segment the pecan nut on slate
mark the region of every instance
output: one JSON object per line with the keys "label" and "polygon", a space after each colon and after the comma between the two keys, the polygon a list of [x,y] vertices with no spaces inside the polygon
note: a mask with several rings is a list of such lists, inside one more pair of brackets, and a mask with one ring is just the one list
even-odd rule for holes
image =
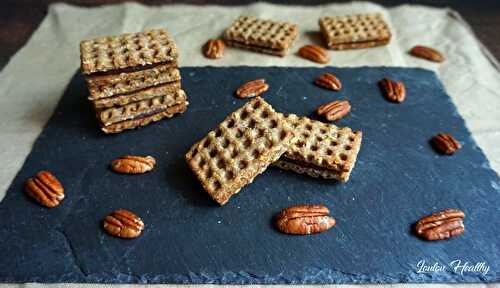
{"label": "pecan nut on slate", "polygon": [[411,49],[409,53],[414,56],[420,58],[439,63],[444,61],[446,59],[445,58],[442,53],[430,47],[418,45]]}
{"label": "pecan nut on slate", "polygon": [[342,87],[342,85],[339,79],[334,75],[330,73],[325,73],[321,75],[315,80],[315,84],[321,87],[335,91],[339,91]]}
{"label": "pecan nut on slate", "polygon": [[121,238],[135,238],[139,236],[142,232],[144,228],[144,224],[141,218],[135,214],[127,210],[123,209],[119,209],[106,216],[103,222],[103,227],[106,232],[111,235]]}
{"label": "pecan nut on slate", "polygon": [[318,115],[323,116],[329,121],[333,121],[341,119],[349,113],[351,109],[351,107],[350,103],[346,100],[337,100],[322,105],[318,107],[317,112]]}
{"label": "pecan nut on slate", "polygon": [[52,208],[58,206],[64,198],[64,189],[62,185],[59,181],[54,175],[47,171],[39,171],[34,178],[29,178],[25,183],[25,189],[26,193],[40,204],[47,207]]}
{"label": "pecan nut on slate", "polygon": [[265,84],[265,79],[257,79],[245,83],[237,89],[236,94],[239,98],[248,98],[258,96],[262,94],[264,92],[268,90],[269,86],[266,82]]}
{"label": "pecan nut on slate", "polygon": [[152,170],[155,166],[156,162],[155,158],[148,156],[142,157],[144,156],[136,156],[126,155],[112,161],[111,166],[112,170],[119,173],[128,174],[140,174],[145,173]]}
{"label": "pecan nut on slate", "polygon": [[461,144],[452,136],[448,134],[444,133],[439,133],[431,139],[431,143],[434,149],[438,152],[443,154],[450,155],[454,154],[457,150],[461,148]]}
{"label": "pecan nut on slate", "polygon": [[203,52],[206,57],[211,59],[215,59],[220,58],[223,56],[225,47],[224,41],[220,39],[211,39],[207,41],[203,47]]}
{"label": "pecan nut on slate", "polygon": [[330,58],[328,55],[328,51],[325,49],[319,46],[315,45],[305,45],[298,50],[298,55],[304,58],[317,63],[324,64],[330,62]]}
{"label": "pecan nut on slate", "polygon": [[432,214],[428,216],[422,218],[416,223],[415,228],[417,235],[424,239],[429,240],[443,240],[455,236],[462,234],[464,231],[464,227],[463,220],[465,215],[462,211],[455,209],[445,209],[445,210],[438,212]]}
{"label": "pecan nut on slate", "polygon": [[275,225],[278,230],[284,233],[291,234],[305,235],[323,232],[326,231],[335,226],[335,219],[329,216],[329,209],[322,205],[297,205],[299,206],[294,206],[284,209],[275,216]]}
{"label": "pecan nut on slate", "polygon": [[390,102],[400,103],[404,101],[406,97],[406,90],[404,85],[403,82],[398,81],[394,81],[390,79],[386,78],[385,78],[380,81],[379,80],[379,85],[383,93],[387,100],[392,101]]}

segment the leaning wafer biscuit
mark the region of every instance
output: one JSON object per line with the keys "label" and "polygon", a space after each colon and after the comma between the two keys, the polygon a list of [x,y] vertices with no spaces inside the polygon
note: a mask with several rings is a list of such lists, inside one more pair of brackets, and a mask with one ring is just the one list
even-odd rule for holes
{"label": "leaning wafer biscuit", "polygon": [[[149,68],[153,65],[165,64],[171,62],[176,61],[178,57],[177,49],[173,40],[165,29],[155,29],[143,32],[123,34],[116,36],[102,37],[90,40],[81,41],[80,46],[81,69],[84,74],[103,73],[117,74],[122,73],[121,69],[128,69],[132,67],[145,67]],[[122,71],[125,73],[131,72],[129,71]]]}
{"label": "leaning wafer biscuit", "polygon": [[166,110],[167,108],[185,103],[187,98],[185,93],[182,89],[174,93],[166,94],[152,98],[128,104],[124,106],[109,108],[101,110],[97,110],[97,117],[103,126],[108,126],[114,123],[120,122],[128,120],[132,120],[157,113]]}
{"label": "leaning wafer biscuit", "polygon": [[213,131],[209,132],[207,136],[192,146],[185,157],[188,164],[207,192],[213,199],[221,205],[225,204],[231,196],[237,193],[246,185],[252,182],[255,177],[266,169],[268,165],[277,160],[289,147],[289,143],[293,135],[290,125],[285,121],[283,115],[274,111],[272,107],[261,98],[257,97],[232,113]]}
{"label": "leaning wafer biscuit", "polygon": [[284,56],[286,52],[292,45],[298,35],[298,29],[297,25],[285,22],[279,22],[268,20],[264,20],[249,16],[240,16],[224,33],[224,39],[228,45],[274,55]]}
{"label": "leaning wafer biscuit", "polygon": [[177,91],[181,89],[181,84],[179,80],[174,82],[168,83],[140,90],[135,92],[108,97],[106,98],[102,98],[92,101],[92,103],[95,109],[100,110],[106,108],[110,108],[116,106],[123,106],[135,102],[153,98],[164,95],[177,93]]}
{"label": "leaning wafer biscuit", "polygon": [[157,111],[153,114],[149,115],[143,115],[140,117],[133,119],[115,123],[105,127],[101,127],[102,131],[108,134],[118,133],[128,129],[132,129],[150,124],[150,123],[158,121],[164,118],[170,118],[179,113],[185,112],[187,108],[188,102],[187,102],[172,106],[171,106],[162,111]]}
{"label": "leaning wafer biscuit", "polygon": [[150,87],[181,80],[180,73],[176,65],[167,64],[165,65],[161,65],[145,70],[128,73],[123,73],[107,75],[93,76],[87,76],[86,80],[90,95],[88,100],[95,100],[133,92]]}
{"label": "leaning wafer biscuit", "polygon": [[391,33],[389,27],[380,14],[376,13],[377,14],[362,14],[345,16],[323,17],[319,19],[319,24],[321,32],[329,48],[339,50],[365,48],[388,44],[391,38]]}
{"label": "leaning wafer biscuit", "polygon": [[340,128],[334,125],[291,114],[286,117],[286,119],[294,129],[295,136],[291,142],[290,148],[279,160],[276,166],[301,173],[306,173],[314,177],[334,178],[343,182],[347,181],[354,166],[361,144],[362,134],[360,131],[354,132],[348,127]]}

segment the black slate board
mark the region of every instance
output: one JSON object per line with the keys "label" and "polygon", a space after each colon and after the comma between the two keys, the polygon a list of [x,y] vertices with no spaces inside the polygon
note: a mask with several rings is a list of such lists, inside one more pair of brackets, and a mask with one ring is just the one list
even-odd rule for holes
{"label": "black slate board", "polygon": [[[326,69],[306,68],[254,68],[250,67],[218,68],[182,68],[183,83],[191,104],[186,114],[134,131],[108,137],[100,132],[86,99],[86,89],[82,78],[77,72],[61,101],[0,205],[0,282],[94,282],[117,283],[331,283],[414,282],[500,282],[500,224],[500,181],[466,128],[462,119],[433,72],[417,69],[379,68]],[[184,162],[184,153],[228,114],[244,103],[232,94],[243,81],[266,77],[271,88],[264,97],[279,111],[310,115],[319,104],[335,99],[349,99],[353,107],[350,115],[337,123],[364,131],[363,143],[350,183],[341,184],[270,168],[222,208],[209,199]],[[304,237],[283,235],[273,229],[270,218],[282,208],[297,203],[323,203],[330,207],[338,226],[326,233]],[[466,234],[451,240],[431,243],[420,240],[411,233],[411,225],[424,214],[447,207],[463,209],[466,214]],[[66,200],[56,209],[41,208],[23,194],[23,181],[41,169],[51,169],[66,187]],[[99,221],[111,210],[122,207],[134,211],[144,219],[147,228],[139,239],[127,241],[106,236]],[[116,175],[108,169],[108,162],[122,154],[149,154],[157,158],[158,166],[152,173],[138,176]],[[380,94],[376,81],[386,76],[405,81],[408,90],[407,100],[399,105],[387,102]],[[440,130],[450,132],[463,143],[463,149],[451,157],[436,155],[427,140]],[[453,260],[490,265],[489,273],[454,271],[450,268],[432,273],[417,273],[417,263],[448,265]],[[314,77],[331,70],[341,78],[345,88],[338,94],[312,85]]]}

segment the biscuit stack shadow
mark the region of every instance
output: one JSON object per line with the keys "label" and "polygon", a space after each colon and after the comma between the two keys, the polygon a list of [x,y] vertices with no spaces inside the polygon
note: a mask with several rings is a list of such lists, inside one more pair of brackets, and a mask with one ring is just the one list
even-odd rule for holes
{"label": "biscuit stack shadow", "polygon": [[186,111],[188,105],[186,93],[181,89],[181,78],[178,66],[178,51],[173,40],[165,29],[157,29],[143,32],[85,40],[80,43],[81,69],[85,76],[90,95],[88,99],[91,101],[102,130],[106,133],[117,133],[125,130],[147,125],[152,122],[171,117],[178,113]]}

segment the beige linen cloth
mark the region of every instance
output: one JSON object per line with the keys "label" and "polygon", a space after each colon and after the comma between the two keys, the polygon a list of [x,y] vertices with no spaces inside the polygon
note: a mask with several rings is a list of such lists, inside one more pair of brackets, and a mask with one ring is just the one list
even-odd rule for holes
{"label": "beige linen cloth", "polygon": [[[345,51],[330,51],[332,66],[399,66],[428,68],[437,72],[478,144],[482,148],[496,171],[500,171],[500,76],[497,64],[456,13],[447,9],[436,9],[418,6],[403,6],[387,9],[371,3],[357,2],[347,4],[335,4],[311,7],[283,6],[260,3],[237,7],[175,5],[171,6],[149,7],[131,3],[93,8],[79,8],[63,4],[52,5],[47,16],[28,42],[10,61],[0,74],[0,158],[2,162],[0,173],[0,199],[2,199],[11,181],[19,169],[70,80],[79,67],[79,41],[98,36],[140,31],[147,28],[165,27],[170,31],[180,50],[180,66],[232,66],[241,65],[264,66],[321,66],[298,57],[295,53],[299,47],[307,43],[321,43],[317,21],[320,16],[370,12],[382,12],[390,24],[394,36],[389,45],[377,48]],[[301,32],[299,39],[286,58],[281,58],[227,48],[223,58],[215,61],[204,58],[201,53],[201,46],[209,38],[219,37],[227,26],[242,13],[270,19],[290,21],[299,24]],[[440,65],[408,56],[407,51],[415,44],[425,44],[436,48],[446,53],[447,61]],[[77,284],[3,284],[2,287],[54,287],[83,286]],[[492,287],[497,284],[469,284],[460,286]],[[84,287],[112,287],[105,285],[89,284]],[[141,285],[113,285],[113,287],[137,287]],[[429,285],[437,287],[445,287],[453,285]],[[406,284],[400,284],[396,286],[417,286]],[[365,287],[376,285],[355,285]]]}

